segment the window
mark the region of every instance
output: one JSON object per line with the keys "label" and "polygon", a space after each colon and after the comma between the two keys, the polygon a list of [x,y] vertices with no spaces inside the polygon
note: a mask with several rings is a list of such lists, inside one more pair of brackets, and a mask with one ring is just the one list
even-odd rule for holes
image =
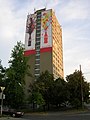
{"label": "window", "polygon": [[40,59],[40,56],[36,56],[36,59]]}
{"label": "window", "polygon": [[41,44],[40,43],[38,40],[36,43],[36,46]]}
{"label": "window", "polygon": [[36,51],[36,54],[40,54],[40,51]]}
{"label": "window", "polygon": [[35,73],[36,78],[37,77],[40,76],[40,73],[38,74]]}
{"label": "window", "polygon": [[38,70],[35,70],[35,74],[39,74],[40,73],[40,69],[36,69]]}
{"label": "window", "polygon": [[40,71],[40,70],[39,66],[38,68],[35,68],[35,71]]}
{"label": "window", "polygon": [[37,25],[39,23],[40,24],[41,23],[41,19],[37,19]]}
{"label": "window", "polygon": [[37,14],[37,19],[40,18],[41,18],[41,14]]}
{"label": "window", "polygon": [[35,68],[39,66],[40,68],[40,64],[35,64]]}
{"label": "window", "polygon": [[36,29],[40,29],[41,28],[41,24],[37,24]]}
{"label": "window", "polygon": [[36,64],[40,64],[40,59],[36,59],[35,65]]}
{"label": "window", "polygon": [[40,37],[40,33],[36,33],[36,37]]}
{"label": "window", "polygon": [[40,49],[36,49],[36,53],[41,51],[40,50]]}
{"label": "window", "polygon": [[37,31],[36,36],[40,36],[40,32],[38,32]]}
{"label": "window", "polygon": [[39,54],[36,54],[36,56],[40,56],[40,52]]}
{"label": "window", "polygon": [[36,50],[40,50],[40,46],[36,46],[35,50],[36,48]]}
{"label": "window", "polygon": [[40,34],[41,30],[42,29],[37,29],[37,34],[39,32]]}

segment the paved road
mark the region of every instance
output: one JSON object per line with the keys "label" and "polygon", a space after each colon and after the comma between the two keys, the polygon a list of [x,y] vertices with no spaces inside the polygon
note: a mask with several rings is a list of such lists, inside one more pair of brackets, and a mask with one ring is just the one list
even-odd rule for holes
{"label": "paved road", "polygon": [[90,120],[90,113],[88,112],[86,113],[67,113],[69,114],[65,113],[67,114],[57,113],[52,113],[40,115],[29,115],[25,116],[26,118],[26,120]]}
{"label": "paved road", "polygon": [[55,113],[51,113],[37,114],[27,114],[25,115],[21,118],[14,118],[10,117],[4,118],[0,118],[0,120],[90,120],[90,112],[78,113],[63,113],[55,112],[57,113],[53,112]]}

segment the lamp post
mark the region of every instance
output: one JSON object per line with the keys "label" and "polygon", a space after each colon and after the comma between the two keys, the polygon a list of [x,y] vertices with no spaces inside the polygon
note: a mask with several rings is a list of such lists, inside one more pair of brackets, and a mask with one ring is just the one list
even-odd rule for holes
{"label": "lamp post", "polygon": [[2,117],[2,113],[3,103],[3,92],[5,88],[6,87],[0,87],[2,92],[1,97],[2,95],[1,100],[1,115]]}
{"label": "lamp post", "polygon": [[0,66],[1,64],[1,58],[0,60]]}
{"label": "lamp post", "polygon": [[81,86],[81,97],[82,109],[84,108],[84,104],[82,103],[84,102],[83,99],[84,101],[83,94],[83,84],[82,75],[81,64],[80,67],[80,74]]}

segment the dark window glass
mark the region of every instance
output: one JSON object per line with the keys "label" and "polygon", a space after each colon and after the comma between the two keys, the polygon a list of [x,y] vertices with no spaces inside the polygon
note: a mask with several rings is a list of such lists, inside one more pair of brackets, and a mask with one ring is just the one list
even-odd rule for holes
{"label": "dark window glass", "polygon": [[35,64],[36,62],[36,64],[40,64],[40,60],[36,60]]}
{"label": "dark window glass", "polygon": [[37,56],[34,58],[39,59],[40,59],[40,56]]}

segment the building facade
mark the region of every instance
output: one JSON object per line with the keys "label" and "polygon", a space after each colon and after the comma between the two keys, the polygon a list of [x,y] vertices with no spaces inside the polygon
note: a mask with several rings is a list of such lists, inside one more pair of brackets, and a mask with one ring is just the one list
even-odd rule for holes
{"label": "building facade", "polygon": [[[30,72],[33,76],[33,79],[37,78],[40,74],[41,73],[46,71],[47,69],[49,72],[49,73],[53,74],[55,79],[57,79],[59,77],[64,78],[63,61],[63,54],[62,37],[62,29],[57,19],[53,10],[51,9],[47,10],[45,9],[41,9],[36,11],[32,14],[27,15],[26,27],[25,40],[25,53],[24,51],[25,56],[31,57],[30,58],[28,62],[28,63],[30,66]],[[27,75],[26,83],[28,84],[29,80],[30,82],[30,77],[29,79]]]}

